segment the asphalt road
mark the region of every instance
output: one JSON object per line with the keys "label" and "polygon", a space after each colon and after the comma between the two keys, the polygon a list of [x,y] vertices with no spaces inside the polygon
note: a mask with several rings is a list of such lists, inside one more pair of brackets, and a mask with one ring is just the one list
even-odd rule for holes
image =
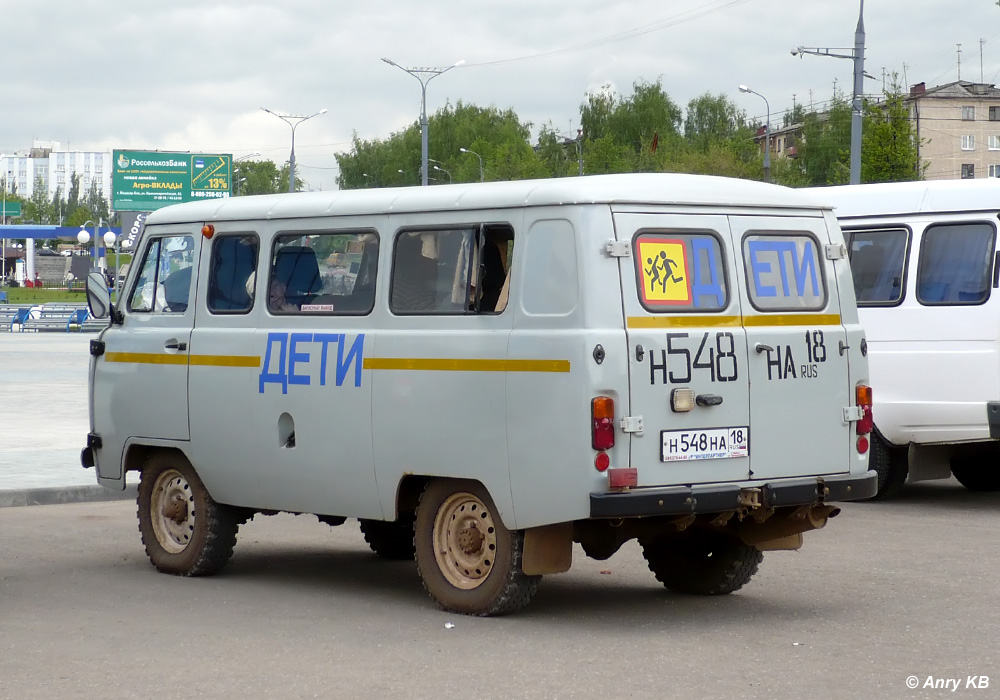
{"label": "asphalt road", "polygon": [[[242,529],[231,566],[215,578],[185,579],[159,574],[148,564],[137,533],[134,503],[111,502],[0,509],[0,698],[477,698],[880,698],[997,697],[1000,679],[1000,494],[972,494],[950,481],[909,486],[899,500],[884,504],[851,504],[824,530],[808,534],[802,551],[767,553],[758,576],[739,593],[715,599],[672,595],[657,584],[632,542],[605,563],[586,559],[578,549],[571,572],[546,578],[529,608],[506,618],[476,619],[443,613],[424,594],[413,563],[383,562],[369,552],[355,522],[331,529],[310,516],[258,517]],[[957,692],[922,687],[928,680],[962,680]],[[972,675],[989,677],[987,689],[964,687]],[[921,687],[906,688],[911,675]]]}

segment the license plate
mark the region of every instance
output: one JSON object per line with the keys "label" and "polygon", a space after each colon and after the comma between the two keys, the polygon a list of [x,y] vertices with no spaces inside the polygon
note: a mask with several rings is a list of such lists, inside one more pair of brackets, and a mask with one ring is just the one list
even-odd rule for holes
{"label": "license plate", "polygon": [[676,461],[731,458],[748,456],[749,427],[733,427],[702,430],[689,430],[661,431],[662,446],[661,451],[661,460],[665,462]]}

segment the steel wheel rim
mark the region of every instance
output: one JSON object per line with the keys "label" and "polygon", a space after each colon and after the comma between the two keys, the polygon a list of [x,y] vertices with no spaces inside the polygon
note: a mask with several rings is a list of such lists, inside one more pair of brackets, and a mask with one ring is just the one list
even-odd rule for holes
{"label": "steel wheel rim", "polygon": [[433,539],[435,558],[439,569],[447,581],[457,588],[465,590],[475,589],[484,583],[494,566],[497,545],[496,538],[496,526],[490,511],[481,499],[469,493],[456,493],[448,497],[438,510],[434,520]]}
{"label": "steel wheel rim", "polygon": [[150,510],[152,525],[157,541],[163,549],[172,554],[182,553],[188,545],[193,535],[196,523],[196,516],[193,493],[187,480],[178,470],[166,469],[158,476],[153,486]]}

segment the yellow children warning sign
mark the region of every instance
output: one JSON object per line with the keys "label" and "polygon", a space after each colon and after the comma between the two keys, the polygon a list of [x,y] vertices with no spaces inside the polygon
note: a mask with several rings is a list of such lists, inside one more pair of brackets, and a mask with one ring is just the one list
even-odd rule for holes
{"label": "yellow children warning sign", "polygon": [[686,246],[683,240],[659,238],[642,238],[637,243],[638,252],[637,263],[640,268],[640,276],[642,283],[642,297],[645,304],[650,306],[663,305],[690,305],[692,301],[690,280],[687,268]]}

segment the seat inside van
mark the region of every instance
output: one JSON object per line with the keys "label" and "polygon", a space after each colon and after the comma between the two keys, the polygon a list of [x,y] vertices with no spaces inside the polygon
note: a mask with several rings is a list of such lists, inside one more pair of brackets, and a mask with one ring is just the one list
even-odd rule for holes
{"label": "seat inside van", "polygon": [[282,282],[285,286],[285,301],[300,308],[303,303],[309,303],[314,295],[322,289],[322,283],[315,251],[305,246],[286,246],[276,251],[272,280]]}

